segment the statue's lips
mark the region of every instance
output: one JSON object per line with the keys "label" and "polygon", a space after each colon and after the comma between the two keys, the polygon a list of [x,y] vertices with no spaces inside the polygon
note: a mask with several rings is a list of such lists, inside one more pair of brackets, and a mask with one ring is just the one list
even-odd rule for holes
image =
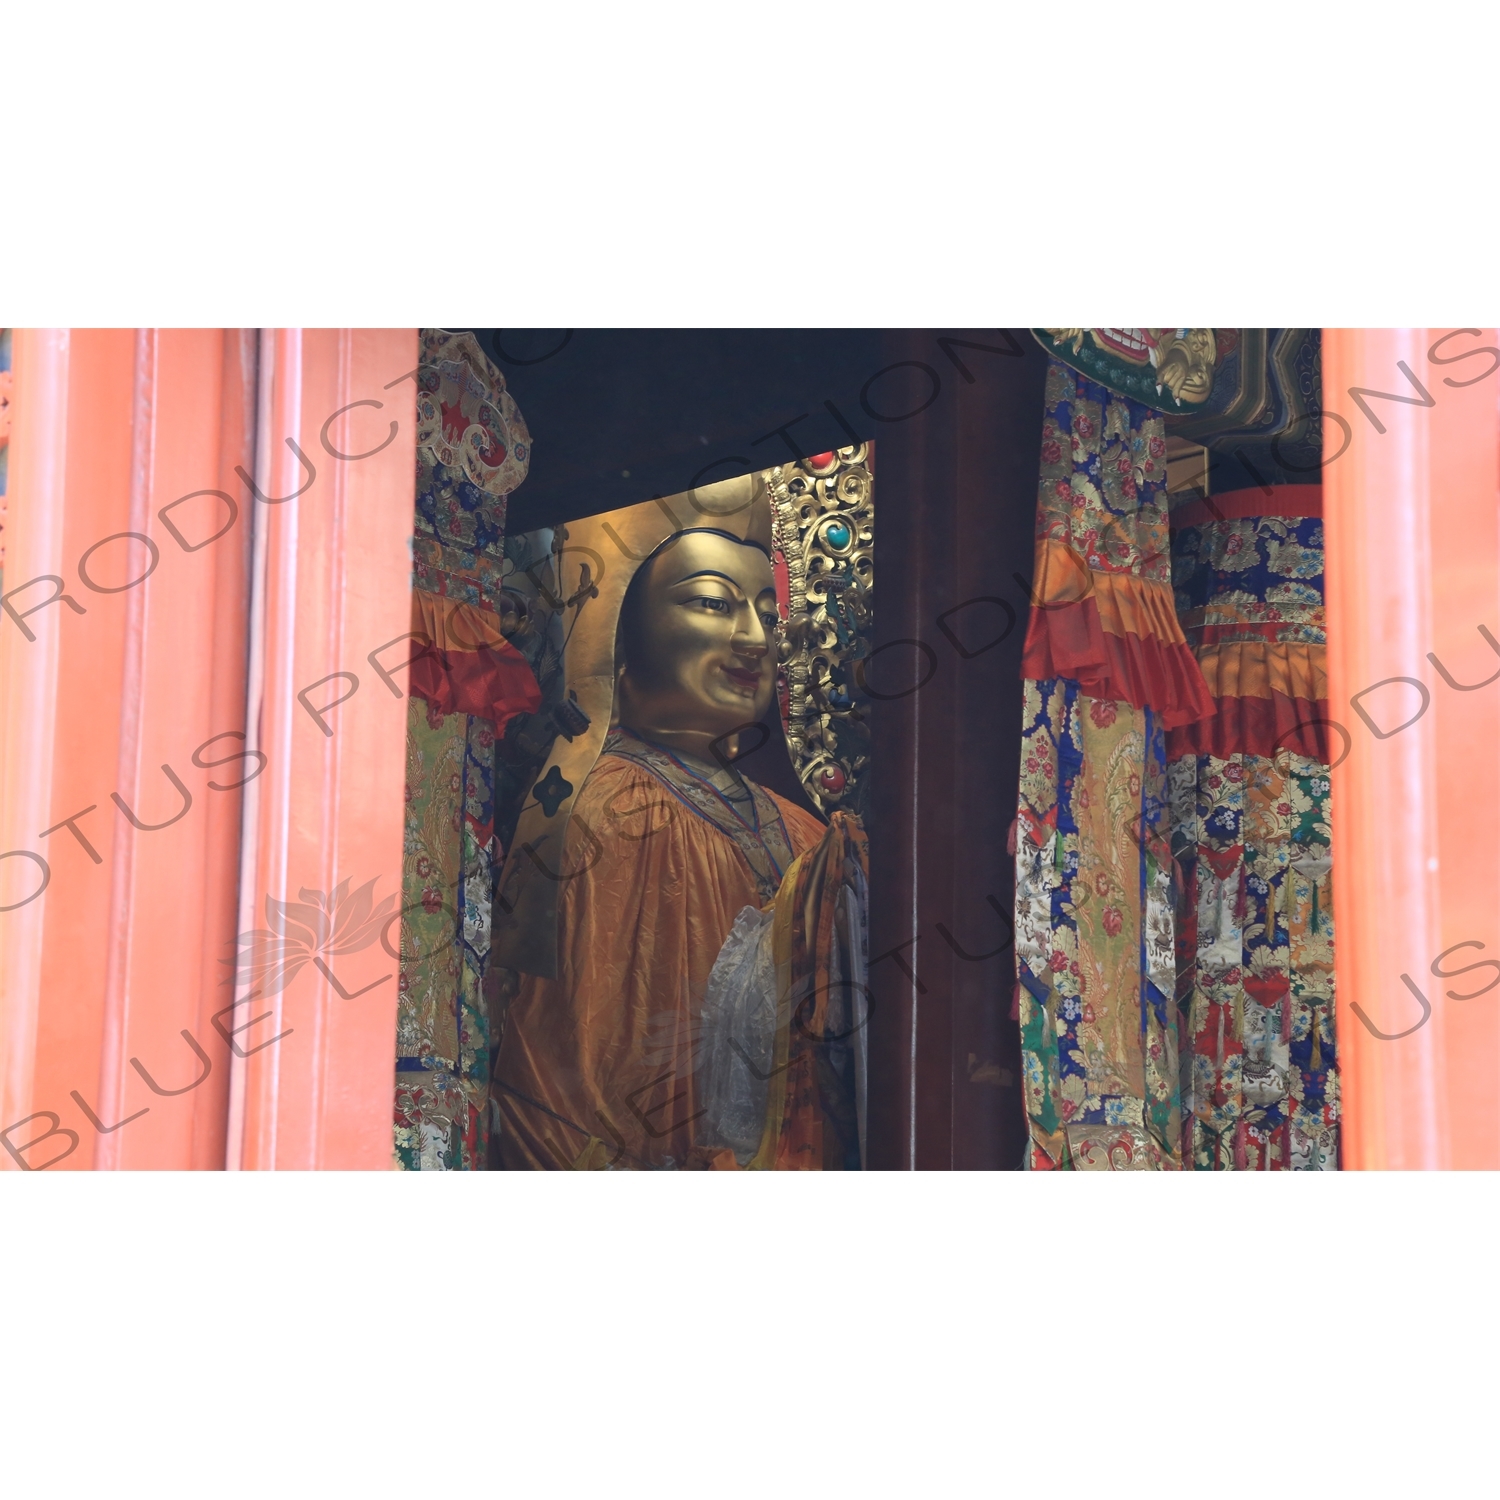
{"label": "statue's lips", "polygon": [[747,689],[753,693],[759,686],[761,673],[757,670],[726,667],[722,668],[731,681]]}

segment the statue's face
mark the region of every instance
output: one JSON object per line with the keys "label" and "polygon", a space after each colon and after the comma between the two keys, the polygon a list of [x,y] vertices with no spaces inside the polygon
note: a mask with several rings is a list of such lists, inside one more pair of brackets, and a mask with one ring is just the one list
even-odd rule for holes
{"label": "statue's face", "polygon": [[644,734],[701,734],[711,738],[727,735],[761,719],[770,707],[775,677],[778,615],[772,563],[761,549],[712,534],[687,532],[649,561],[641,611],[626,649],[625,669],[620,685],[619,722]]}

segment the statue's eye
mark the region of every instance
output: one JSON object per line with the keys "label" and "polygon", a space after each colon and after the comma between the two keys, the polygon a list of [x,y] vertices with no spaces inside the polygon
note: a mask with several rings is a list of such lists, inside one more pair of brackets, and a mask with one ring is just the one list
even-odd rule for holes
{"label": "statue's eye", "polygon": [[773,632],[777,630],[781,623],[779,615],[768,612],[761,615],[762,622],[768,632]]}
{"label": "statue's eye", "polygon": [[697,596],[689,602],[701,605],[708,611],[724,614],[730,613],[730,605],[728,600],[714,596]]}

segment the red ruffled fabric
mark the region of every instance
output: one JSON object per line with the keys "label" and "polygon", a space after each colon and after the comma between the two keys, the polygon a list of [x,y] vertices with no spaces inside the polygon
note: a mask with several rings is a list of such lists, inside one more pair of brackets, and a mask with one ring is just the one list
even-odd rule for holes
{"label": "red ruffled fabric", "polygon": [[1214,714],[1215,706],[1193,651],[1183,642],[1166,642],[1130,632],[1119,636],[1103,629],[1095,599],[1091,596],[1072,602],[1034,606],[1030,614],[1022,664],[1022,677],[1036,679],[1065,677],[1077,680],[1086,695],[1154,711],[1168,731]]}
{"label": "red ruffled fabric", "polygon": [[422,647],[410,666],[409,691],[444,714],[463,713],[492,720],[499,735],[512,717],[521,712],[535,712],[541,705],[542,694],[526,659],[510,643],[501,641],[500,645],[468,653]]}
{"label": "red ruffled fabric", "polygon": [[1191,754],[1209,754],[1222,759],[1238,753],[1272,758],[1283,749],[1328,764],[1330,760],[1329,701],[1292,698],[1275,691],[1271,697],[1225,697],[1215,700],[1213,716],[1169,731],[1166,751],[1169,760]]}
{"label": "red ruffled fabric", "polygon": [[412,591],[412,631],[416,641],[409,671],[408,691],[443,714],[464,713],[492,721],[499,735],[514,715],[540,708],[542,693],[526,658],[502,636],[496,613],[422,590]]}

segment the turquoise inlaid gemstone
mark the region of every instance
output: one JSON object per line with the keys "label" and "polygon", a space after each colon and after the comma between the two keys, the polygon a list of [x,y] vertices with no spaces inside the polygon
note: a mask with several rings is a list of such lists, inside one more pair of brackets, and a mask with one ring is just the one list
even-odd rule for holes
{"label": "turquoise inlaid gemstone", "polygon": [[852,539],[852,534],[848,525],[841,521],[835,520],[826,528],[825,537],[828,545],[836,549],[842,549],[848,546]]}

